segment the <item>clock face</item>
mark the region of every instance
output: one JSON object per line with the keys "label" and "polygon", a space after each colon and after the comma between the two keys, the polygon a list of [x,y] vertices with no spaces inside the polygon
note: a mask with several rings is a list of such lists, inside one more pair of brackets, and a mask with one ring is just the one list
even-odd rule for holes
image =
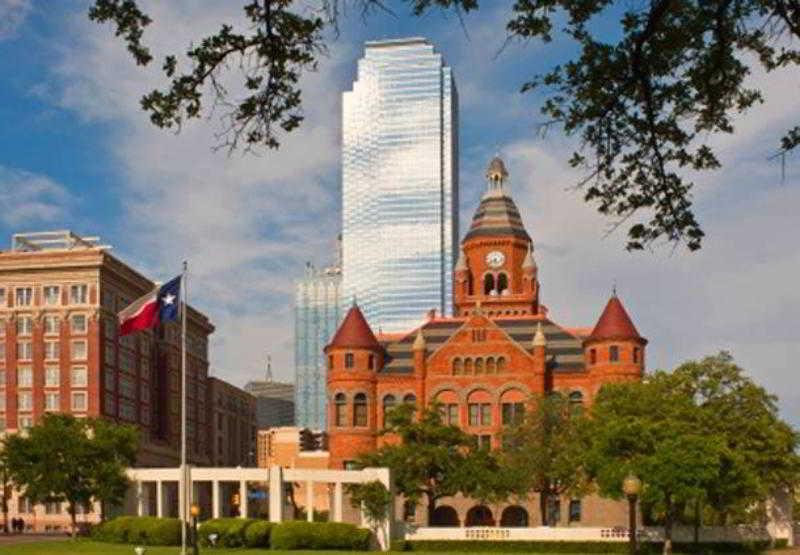
{"label": "clock face", "polygon": [[502,252],[498,251],[490,251],[486,256],[486,262],[489,266],[493,268],[497,268],[503,265],[505,261],[505,256]]}

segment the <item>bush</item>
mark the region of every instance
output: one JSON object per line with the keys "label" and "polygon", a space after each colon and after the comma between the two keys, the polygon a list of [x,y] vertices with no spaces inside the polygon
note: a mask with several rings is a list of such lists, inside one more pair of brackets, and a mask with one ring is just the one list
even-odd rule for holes
{"label": "bush", "polygon": [[352,550],[368,550],[370,546],[371,531],[345,523],[288,521],[276,525],[272,530],[270,540],[271,548],[277,550],[288,550],[309,549],[316,550],[329,549]]}
{"label": "bush", "polygon": [[244,536],[244,545],[249,548],[266,547],[270,547],[270,539],[271,531],[274,525],[270,522],[262,520],[251,523],[246,529]]}
{"label": "bush", "polygon": [[102,542],[119,543],[126,543],[140,545],[161,545],[168,546],[181,545],[181,525],[180,520],[173,518],[143,517],[123,516],[103,523],[95,527],[92,531],[92,538]]}
{"label": "bush", "polygon": [[[527,552],[596,554],[601,553],[627,553],[629,548],[628,542],[530,541],[480,541],[438,540],[400,540],[392,542],[392,551],[484,552]],[[769,542],[748,542],[742,543],[728,542],[704,543],[698,545],[678,543],[673,544],[673,551],[681,553],[711,554],[732,553],[759,553],[769,548]],[[641,545],[640,553],[648,555],[659,555],[662,551],[664,543],[646,543]]]}
{"label": "bush", "polygon": [[211,519],[200,524],[198,533],[201,546],[211,546],[211,541],[207,538],[212,534],[217,534],[216,546],[223,547],[241,547],[246,545],[246,537],[247,531],[252,525],[265,522],[257,519],[245,519],[233,517],[227,518]]}

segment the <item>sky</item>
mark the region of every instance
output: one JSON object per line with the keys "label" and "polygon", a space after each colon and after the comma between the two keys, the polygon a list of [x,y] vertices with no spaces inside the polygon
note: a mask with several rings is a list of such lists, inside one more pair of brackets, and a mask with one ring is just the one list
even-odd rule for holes
{"label": "sky", "polygon": [[[320,266],[332,262],[341,221],[341,93],[351,86],[365,40],[426,36],[452,66],[460,97],[460,204],[462,237],[485,186],[483,173],[488,160],[499,151],[511,173],[510,189],[536,246],[543,302],[554,320],[566,326],[593,326],[615,286],[641,334],[649,338],[647,367],[670,369],[685,361],[728,349],[753,378],[779,397],[783,417],[800,425],[800,388],[796,387],[800,349],[800,270],[798,156],[788,156],[784,178],[778,161],[770,160],[781,134],[800,119],[797,71],[766,74],[754,67],[750,80],[764,91],[767,102],[735,118],[735,134],[708,139],[722,160],[723,169],[697,177],[694,195],[697,215],[708,237],[697,254],[667,246],[636,253],[626,253],[624,229],[615,231],[573,187],[580,176],[566,162],[576,142],[557,129],[537,134],[543,96],[518,92],[524,81],[568,59],[575,47],[557,33],[552,43],[506,41],[504,27],[512,2],[484,2],[480,12],[463,20],[437,10],[417,20],[398,1],[396,14],[376,13],[364,21],[357,12],[347,13],[317,70],[301,80],[305,120],[299,129],[283,138],[281,150],[251,155],[214,151],[219,124],[213,117],[193,121],[178,134],[153,127],[139,107],[139,97],[164,83],[156,62],[145,69],[136,66],[110,28],[88,22],[86,1],[0,0],[0,231],[0,241],[10,240],[12,232],[69,228],[81,235],[99,235],[117,256],[154,279],[164,281],[179,272],[182,259],[190,263],[190,302],[209,316],[217,327],[211,343],[212,373],[239,385],[263,375],[267,354],[271,354],[275,379],[293,381],[293,285],[308,260]],[[141,2],[154,21],[143,37],[157,57],[185,51],[192,40],[214,32],[222,21],[241,26],[243,1],[178,0],[170,2]]]}

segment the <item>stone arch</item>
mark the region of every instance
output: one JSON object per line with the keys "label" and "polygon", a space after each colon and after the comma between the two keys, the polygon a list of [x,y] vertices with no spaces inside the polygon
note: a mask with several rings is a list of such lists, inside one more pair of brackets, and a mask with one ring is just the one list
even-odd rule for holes
{"label": "stone arch", "polygon": [[465,396],[462,388],[457,385],[453,383],[445,383],[437,386],[431,389],[428,393],[428,400],[436,400],[438,395],[447,391],[452,391],[458,398],[459,402],[464,402]]}
{"label": "stone arch", "polygon": [[435,508],[430,518],[431,526],[436,527],[460,527],[460,522],[457,511],[453,507],[446,505],[442,505]]}
{"label": "stone arch", "polygon": [[475,505],[467,511],[465,522],[465,527],[486,526],[494,526],[495,522],[491,509],[485,505]]}
{"label": "stone arch", "polygon": [[465,392],[464,398],[468,401],[478,392],[484,393],[489,398],[489,402],[494,403],[498,401],[499,397],[498,393],[491,387],[489,385],[481,383],[471,384],[471,387],[467,390]]}
{"label": "stone arch", "polygon": [[529,527],[529,515],[526,509],[518,505],[513,505],[505,508],[501,515],[500,526],[505,527]]}
{"label": "stone arch", "polygon": [[498,397],[501,398],[507,391],[516,389],[521,391],[524,396],[526,401],[528,401],[532,395],[529,387],[522,383],[516,381],[512,381],[504,384],[498,388]]}

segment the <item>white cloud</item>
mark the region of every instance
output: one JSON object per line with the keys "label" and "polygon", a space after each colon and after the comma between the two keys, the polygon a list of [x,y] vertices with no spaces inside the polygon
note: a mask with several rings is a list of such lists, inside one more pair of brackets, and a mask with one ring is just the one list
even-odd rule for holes
{"label": "white cloud", "polygon": [[19,28],[23,25],[31,10],[31,4],[30,0],[0,0],[0,41],[15,37]]}
{"label": "white cloud", "polygon": [[33,173],[23,170],[0,165],[0,222],[9,227],[20,229],[24,228],[29,229],[33,226],[44,225],[58,227],[59,223],[65,219],[71,198],[66,189],[46,176]]}

